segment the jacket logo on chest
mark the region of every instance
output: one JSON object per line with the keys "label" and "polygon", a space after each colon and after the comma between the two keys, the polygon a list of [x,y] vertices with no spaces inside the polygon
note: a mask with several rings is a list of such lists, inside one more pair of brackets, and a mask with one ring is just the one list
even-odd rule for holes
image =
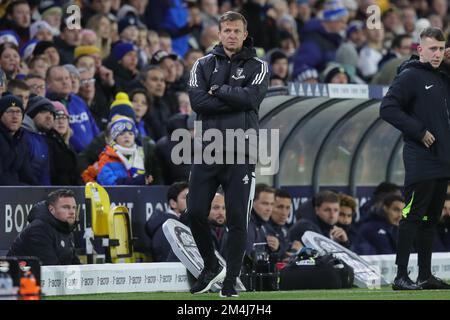
{"label": "jacket logo on chest", "polygon": [[236,70],[236,74],[231,77],[235,80],[244,79],[245,77],[245,75],[243,75],[243,68],[237,68]]}
{"label": "jacket logo on chest", "polygon": [[64,240],[61,240],[61,243],[60,243],[63,248],[65,247],[65,243]]}

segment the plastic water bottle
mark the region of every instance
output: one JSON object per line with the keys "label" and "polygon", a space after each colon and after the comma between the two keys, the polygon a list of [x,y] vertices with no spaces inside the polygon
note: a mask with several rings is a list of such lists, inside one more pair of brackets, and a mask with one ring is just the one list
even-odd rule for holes
{"label": "plastic water bottle", "polygon": [[16,296],[17,291],[15,287],[13,286],[13,282],[12,278],[9,273],[4,271],[0,270],[0,300],[16,300],[17,298],[17,294]]}

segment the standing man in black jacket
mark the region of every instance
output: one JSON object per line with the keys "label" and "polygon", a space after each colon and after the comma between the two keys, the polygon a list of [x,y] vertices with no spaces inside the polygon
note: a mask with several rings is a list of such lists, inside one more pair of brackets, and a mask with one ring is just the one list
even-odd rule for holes
{"label": "standing man in black jacket", "polygon": [[[215,153],[227,161],[215,161],[211,164],[203,158],[200,164],[194,163],[191,168],[187,209],[191,223],[191,230],[204,262],[204,268],[197,281],[191,289],[192,294],[207,292],[213,284],[221,281],[225,278],[220,295],[223,297],[238,296],[234,286],[239,275],[245,251],[248,220],[248,216],[252,206],[255,177],[255,165],[251,159],[256,156],[256,150],[245,152],[245,163],[236,164],[235,157],[242,159],[242,154],[237,147],[229,147],[230,143],[225,143],[225,149]],[[247,39],[247,22],[241,14],[234,12],[227,12],[220,17],[219,32],[220,44],[214,47],[211,53],[197,60],[191,71],[189,83],[189,94],[192,107],[197,114],[203,128],[221,131],[224,142],[226,129],[231,129],[233,134],[240,135],[238,130],[245,131],[245,143],[240,143],[250,150],[251,138],[256,138],[258,127],[258,110],[268,88],[268,64],[257,58],[251,43],[251,38]],[[225,258],[227,263],[226,270],[220,266],[214,252],[213,241],[208,223],[208,218],[211,202],[219,185],[224,188],[229,234],[226,249],[228,253]],[[205,151],[205,143],[202,142],[202,151]]]}
{"label": "standing man in black jacket", "polygon": [[[419,59],[407,61],[399,68],[399,72],[382,102],[380,112],[381,117],[401,131],[404,137],[404,143],[403,157],[405,169],[405,192],[406,206],[403,210],[403,218],[400,222],[396,262],[398,268],[397,275],[393,283],[393,290],[442,289],[450,289],[450,285],[435,277],[431,273],[432,243],[436,225],[442,211],[447,189],[447,182],[450,177],[450,146],[448,142],[450,137],[450,80],[447,74],[443,72],[441,65],[444,57],[445,45],[445,39],[441,30],[436,28],[427,28],[420,33],[420,43],[418,47]],[[417,244],[419,272],[416,284],[408,276],[407,268],[409,259],[410,249],[415,239]]]}
{"label": "standing man in black jacket", "polygon": [[75,252],[73,234],[76,218],[76,203],[73,191],[65,189],[60,189],[50,193],[46,201],[42,201],[36,204],[29,213],[28,220],[29,224],[25,228],[17,237],[14,241],[8,253],[8,256],[34,256],[39,258],[43,265],[66,265],[81,264]]}

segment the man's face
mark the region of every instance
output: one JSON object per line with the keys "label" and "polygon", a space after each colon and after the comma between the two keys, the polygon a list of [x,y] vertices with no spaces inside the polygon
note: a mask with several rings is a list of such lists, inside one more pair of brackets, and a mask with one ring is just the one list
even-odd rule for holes
{"label": "man's face", "polygon": [[137,52],[135,51],[131,51],[126,54],[123,57],[120,61],[121,65],[127,70],[134,72],[136,71],[136,69],[138,62]]}
{"label": "man's face", "polygon": [[23,105],[26,109],[26,107],[28,103],[30,92],[29,90],[25,90],[17,88],[16,87],[13,91],[12,89],[12,94],[22,99]]}
{"label": "man's face", "polygon": [[161,61],[160,66],[164,72],[164,75],[166,82],[170,83],[174,83],[176,79],[177,73],[176,65],[174,60],[170,58],[166,58]]}
{"label": "man's face", "polygon": [[87,55],[85,56],[80,57],[76,64],[77,68],[81,69],[82,68],[86,69],[93,74],[95,74],[96,70],[95,59],[92,57]]}
{"label": "man's face", "polygon": [[3,114],[0,119],[4,126],[13,134],[19,130],[22,124],[23,117],[22,110],[18,107],[9,107]]}
{"label": "man's face", "polygon": [[216,194],[211,204],[211,207],[208,219],[212,221],[216,224],[218,225],[222,225],[225,223],[226,219],[226,214],[224,196],[220,195],[221,194]]}
{"label": "man's face", "polygon": [[386,214],[386,216],[390,224],[398,226],[400,221],[402,217],[402,211],[405,205],[405,203],[400,201],[394,201],[389,207],[385,206],[383,206],[383,208]]}
{"label": "man's face", "polygon": [[80,29],[77,28],[71,29],[66,28],[61,34],[61,39],[62,39],[68,44],[71,46],[78,46],[81,44],[81,40]]}
{"label": "man's face", "polygon": [[38,113],[37,114],[33,119],[34,122],[39,131],[45,131],[43,132],[49,131],[52,127],[53,129],[54,121],[54,115],[52,112],[48,111],[42,111]]}
{"label": "man's face", "polygon": [[441,220],[447,219],[450,218],[450,200],[446,200],[444,204],[444,205],[441,216]]}
{"label": "man's face", "polygon": [[79,95],[86,101],[90,101],[94,98],[95,94],[95,80],[93,72],[87,70],[85,71],[80,73],[80,80]]}
{"label": "man's face", "polygon": [[13,21],[19,26],[24,28],[28,28],[30,25],[31,19],[31,15],[30,6],[27,4],[21,4],[16,6],[13,10],[12,14],[9,18]]}
{"label": "man's face", "polygon": [[55,47],[49,47],[44,51],[44,55],[47,56],[48,60],[50,61],[50,65],[59,65],[60,59],[59,53]]}
{"label": "man's face", "polygon": [[45,97],[45,80],[37,78],[31,78],[26,80],[25,79],[26,84],[30,87],[30,92],[40,96]]}
{"label": "man's face", "polygon": [[336,224],[338,222],[340,206],[338,202],[323,202],[318,208],[316,205],[315,210],[316,214],[321,220],[327,224],[332,226]]}
{"label": "man's face", "polygon": [[71,80],[69,72],[63,67],[57,67],[52,69],[48,81],[48,90],[64,97],[66,97],[70,94],[72,89]]}
{"label": "man's face", "polygon": [[148,91],[148,93],[152,96],[158,97],[162,97],[164,94],[165,89],[165,85],[164,76],[162,71],[157,69],[153,69],[155,70],[150,70],[147,74],[144,85]]}
{"label": "man's face", "polygon": [[274,204],[274,193],[268,192],[263,192],[265,191],[261,192],[260,193],[258,198],[254,200],[253,207],[258,216],[265,221],[269,220],[272,213],[273,208]]}
{"label": "man's face", "polygon": [[283,78],[287,77],[288,73],[288,59],[286,59],[282,58],[284,59],[279,59],[274,62],[272,66],[273,75],[274,74],[279,76],[282,78]]}
{"label": "man's face", "polygon": [[220,27],[219,35],[219,39],[222,44],[227,51],[234,53],[238,52],[242,48],[244,40],[247,38],[248,32],[245,30],[243,21],[239,20],[233,21],[225,21],[221,23]]}
{"label": "man's face", "polygon": [[427,37],[421,40],[417,49],[420,57],[420,61],[423,63],[430,63],[433,68],[438,68],[440,65],[444,57],[445,41],[439,41],[433,38]]}
{"label": "man's face", "polygon": [[400,48],[398,48],[399,53],[403,56],[407,56],[411,55],[412,51],[412,38],[405,38],[401,41]]}
{"label": "man's face", "polygon": [[52,215],[57,219],[63,222],[67,222],[71,226],[75,223],[76,215],[76,200],[72,197],[60,197],[54,204],[50,204],[48,208]]}
{"label": "man's face", "polygon": [[340,208],[338,222],[342,225],[350,225],[352,222],[353,212],[352,208],[348,207],[349,206],[341,206]]}
{"label": "man's face", "polygon": [[175,203],[172,203],[172,209],[180,214],[184,212],[185,211],[187,206],[186,203],[186,198],[188,191],[188,187],[178,194],[177,199]]}
{"label": "man's face", "polygon": [[291,199],[289,198],[275,197],[275,201],[273,209],[271,216],[272,221],[278,225],[285,225],[289,216],[291,210],[292,204]]}

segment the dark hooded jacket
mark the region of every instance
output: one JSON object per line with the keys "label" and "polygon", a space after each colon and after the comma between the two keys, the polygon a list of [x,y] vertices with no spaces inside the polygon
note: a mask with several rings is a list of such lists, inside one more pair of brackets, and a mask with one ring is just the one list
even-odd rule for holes
{"label": "dark hooded jacket", "polygon": [[[257,58],[251,38],[247,38],[241,51],[233,55],[231,59],[226,55],[222,44],[216,45],[211,53],[197,60],[191,71],[191,75],[188,85],[188,90],[192,108],[198,114],[198,120],[202,121],[202,130],[217,129],[225,135],[226,129],[241,129],[245,131],[249,129],[259,130],[258,113],[260,104],[264,98],[268,87],[269,80],[267,63]],[[220,86],[213,95],[208,93],[213,85]]]}
{"label": "dark hooded jacket", "polygon": [[67,222],[63,222],[55,218],[48,209],[46,201],[43,201],[36,204],[29,213],[28,218],[29,223],[17,237],[14,241],[8,253],[8,256],[33,256],[38,257],[43,265],[66,265],[81,264],[75,252],[73,234],[74,226],[70,226]]}
{"label": "dark hooded jacket", "polygon": [[[422,63],[414,57],[405,62],[399,67],[398,74],[381,103],[380,116],[403,133],[404,141],[403,157],[405,168],[405,186],[418,182],[431,179],[450,178],[450,105],[450,78],[442,67],[435,69],[428,63]],[[427,130],[437,138],[431,148],[427,148],[421,141]]]}

